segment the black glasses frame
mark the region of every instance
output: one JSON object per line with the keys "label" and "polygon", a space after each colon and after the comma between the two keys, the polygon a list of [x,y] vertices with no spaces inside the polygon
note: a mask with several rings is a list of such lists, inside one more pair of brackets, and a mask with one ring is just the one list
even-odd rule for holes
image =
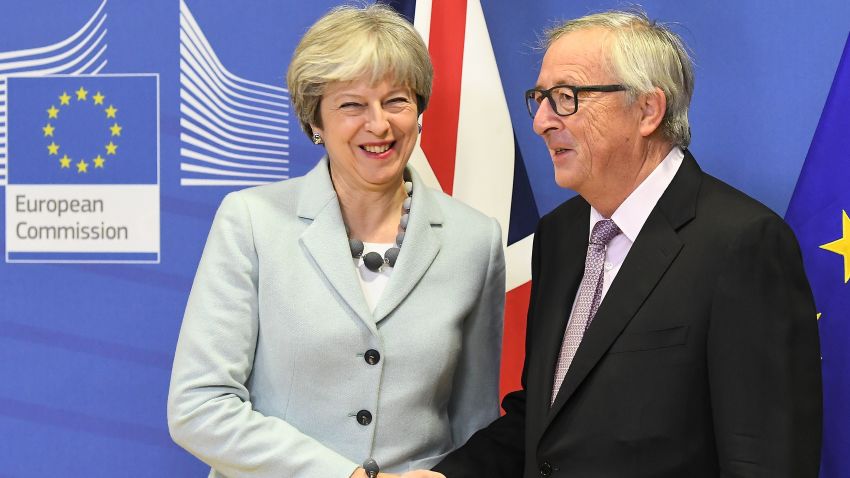
{"label": "black glasses frame", "polygon": [[[527,109],[531,117],[534,118],[535,114],[532,108],[532,100],[536,103],[535,94],[538,93],[544,98],[548,100],[553,111],[559,116],[565,117],[577,113],[579,104],[578,100],[580,92],[610,92],[625,91],[627,88],[623,85],[619,84],[597,85],[579,86],[560,84],[545,90],[539,89],[530,89],[525,92],[525,96]],[[571,90],[573,94],[574,107],[572,112],[564,114],[559,112],[555,101],[552,96],[552,91],[561,88],[567,88]]]}

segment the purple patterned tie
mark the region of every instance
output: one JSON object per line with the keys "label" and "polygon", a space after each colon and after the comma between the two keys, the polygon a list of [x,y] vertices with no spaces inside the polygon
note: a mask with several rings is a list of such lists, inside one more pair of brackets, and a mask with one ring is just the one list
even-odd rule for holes
{"label": "purple patterned tie", "polygon": [[600,304],[603,286],[603,271],[604,261],[607,244],[621,232],[613,220],[606,219],[597,222],[593,227],[586,255],[584,274],[578,290],[574,312],[567,325],[556,367],[550,406],[554,401],[578,348],[586,329],[592,320]]}

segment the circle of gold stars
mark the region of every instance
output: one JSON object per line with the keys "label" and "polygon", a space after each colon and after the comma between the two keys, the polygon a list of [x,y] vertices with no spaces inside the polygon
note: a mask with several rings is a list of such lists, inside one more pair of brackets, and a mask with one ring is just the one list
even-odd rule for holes
{"label": "circle of gold stars", "polygon": [[[48,156],[57,156],[60,169],[72,170],[72,163],[78,174],[88,173],[90,163],[96,169],[103,169],[108,158],[117,155],[118,146],[116,142],[121,135],[122,127],[117,120],[118,109],[113,105],[105,102],[106,98],[100,91],[96,91],[89,100],[89,91],[81,86],[74,93],[76,100],[65,90],[58,96],[59,104],[58,109],[54,103],[47,110],[48,120],[41,130],[46,141],[49,137],[50,142],[47,146]],[[110,141],[104,145],[104,152],[93,157],[86,158],[82,157],[77,158],[77,162],[61,149],[61,145],[54,142],[56,127],[53,120],[58,120],[63,107],[71,108],[72,102],[90,104],[95,107],[102,108],[107,120],[107,126],[110,133]],[[63,156],[59,157],[61,151]]]}

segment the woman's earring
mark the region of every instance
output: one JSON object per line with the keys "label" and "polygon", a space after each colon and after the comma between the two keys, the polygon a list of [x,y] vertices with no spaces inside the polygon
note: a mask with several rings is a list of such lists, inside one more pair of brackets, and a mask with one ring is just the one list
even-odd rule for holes
{"label": "woman's earring", "polygon": [[422,131],[422,124],[420,123],[418,123],[418,132],[421,133]]}
{"label": "woman's earring", "polygon": [[317,145],[323,144],[323,140],[319,133],[313,133],[312,138],[313,143]]}

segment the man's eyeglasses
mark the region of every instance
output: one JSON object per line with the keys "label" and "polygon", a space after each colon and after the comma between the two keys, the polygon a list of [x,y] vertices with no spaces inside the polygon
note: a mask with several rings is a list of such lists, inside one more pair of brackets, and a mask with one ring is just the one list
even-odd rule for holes
{"label": "man's eyeglasses", "polygon": [[593,85],[585,86],[557,85],[545,90],[533,89],[526,91],[525,95],[528,111],[532,118],[534,118],[544,99],[548,99],[553,110],[558,116],[568,116],[577,112],[579,104],[577,95],[581,92],[607,92],[626,91],[625,86],[617,84],[611,84],[609,85]]}

